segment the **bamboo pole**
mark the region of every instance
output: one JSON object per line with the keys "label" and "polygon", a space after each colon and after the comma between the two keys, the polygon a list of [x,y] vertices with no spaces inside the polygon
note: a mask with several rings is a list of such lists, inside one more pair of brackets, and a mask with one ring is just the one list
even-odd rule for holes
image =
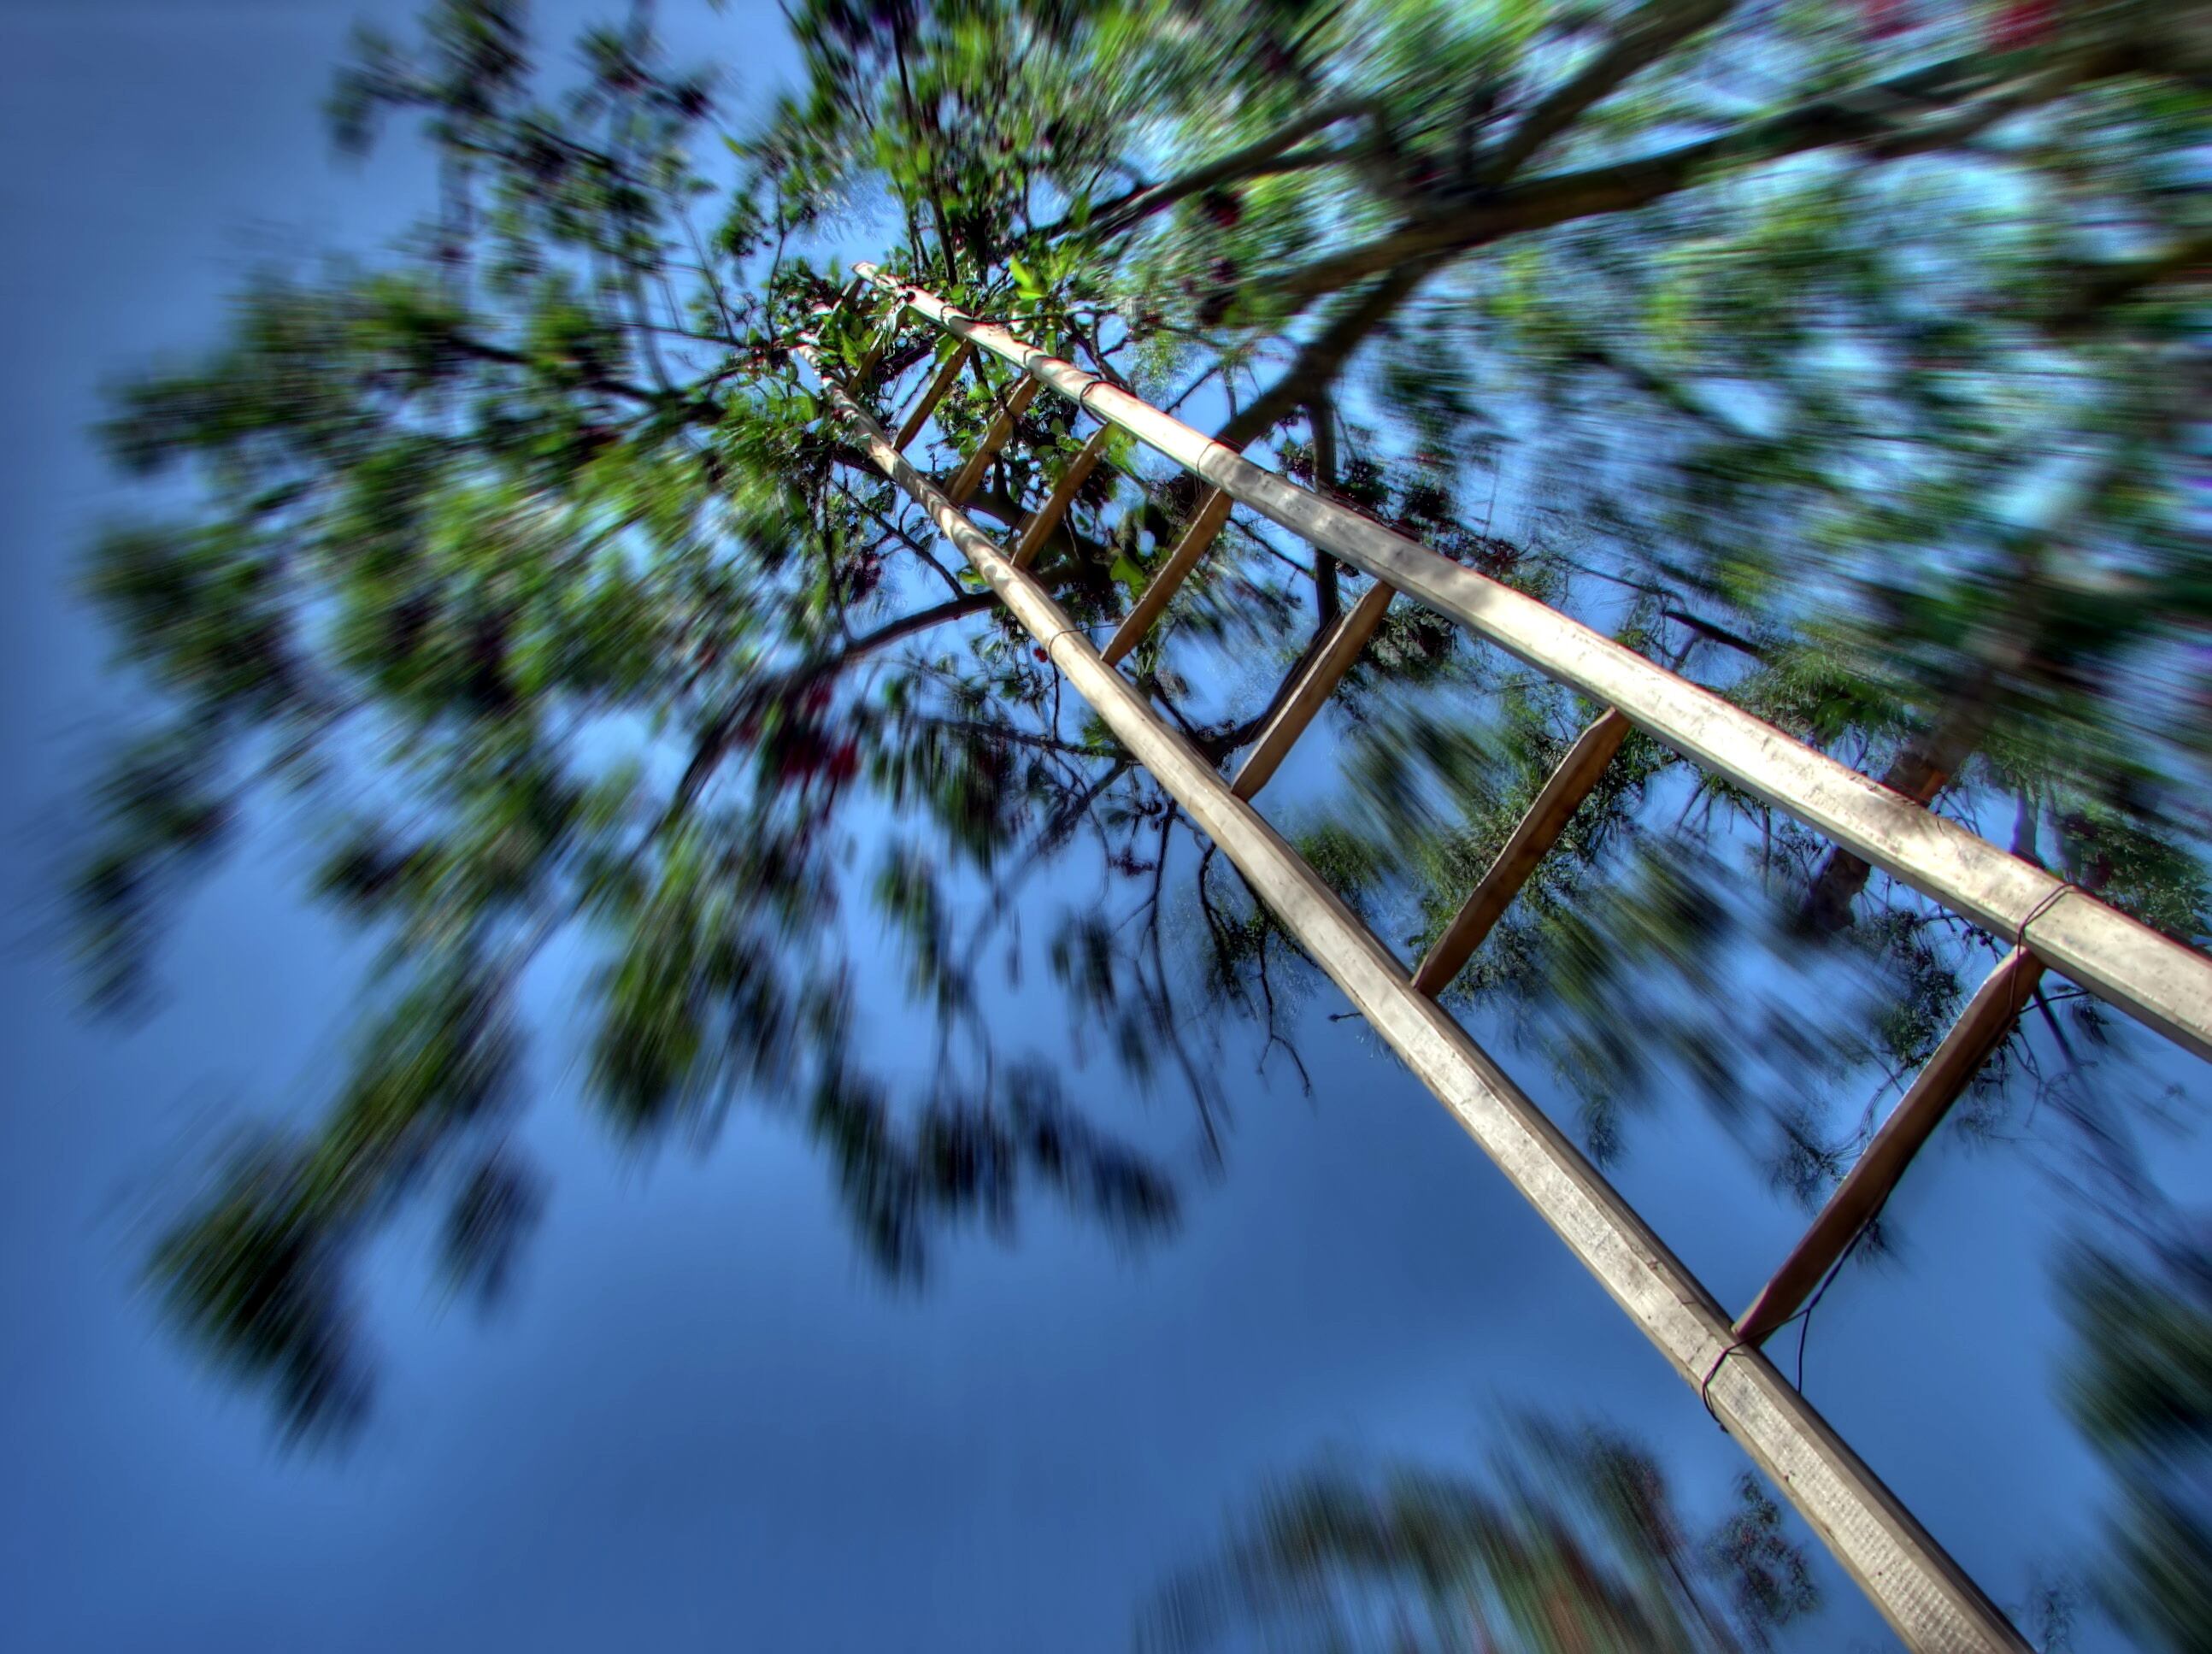
{"label": "bamboo pole", "polygon": [[[1109,664],[1046,591],[894,448],[879,424],[836,382],[822,375],[825,398],[877,467],[921,504],[1121,743],[1208,835],[1362,1014],[1486,1152],[1811,1523],[1911,1648],[1954,1654],[1990,1650],[2027,1654],[2028,1646],[1999,1610],[1759,1351],[1741,1346],[1724,1311],[1597,1171],[1431,998],[1416,992],[1393,956],[1303,860]],[[811,350],[798,353],[820,373]]]}
{"label": "bamboo pole", "polygon": [[1441,993],[1459,973],[1568,824],[1582,801],[1598,782],[1632,726],[1618,710],[1609,708],[1581,734],[1549,777],[1464,904],[1415,970],[1413,980],[1417,990],[1433,995]]}
{"label": "bamboo pole", "polygon": [[1017,383],[1005,400],[979,445],[949,485],[946,493],[957,505],[964,505],[980,483],[988,465],[1011,438],[1018,418],[1026,411],[1040,387],[1040,381],[1026,377]]}
{"label": "bamboo pole", "polygon": [[1117,629],[1102,653],[1107,664],[1116,664],[1137,646],[1204,554],[1227,520],[1233,502],[1226,492],[1217,488],[1208,493],[1163,564]]}
{"label": "bamboo pole", "polygon": [[1097,466],[1115,429],[1109,425],[1103,425],[1084,444],[1060,477],[1045,504],[1024,524],[1012,556],[1017,566],[1027,568],[1064,516],[1077,492]]}
{"label": "bamboo pole", "polygon": [[2036,952],[2050,966],[2198,1055],[2212,1058],[2212,959],[2144,926],[2041,868],[2012,856],[1946,818],[1911,805],[1865,776],[1528,595],[1441,556],[1401,535],[1302,489],[1109,383],[863,264],[855,269],[920,313],[1023,369],[1278,524],[1491,640],[1547,676],[1619,711],[1654,737],[1995,934],[2013,938],[2033,919]]}
{"label": "bamboo pole", "polygon": [[900,452],[908,447],[934,410],[950,391],[965,364],[974,356],[976,349],[970,342],[960,341],[951,356],[941,364],[924,391],[922,396],[900,427],[893,445]]}
{"label": "bamboo pole", "polygon": [[1736,1323],[1736,1334],[1747,1343],[1761,1344],[1796,1314],[1886,1202],[1917,1152],[2012,1026],[2044,974],[2044,967],[2031,951],[2015,946],[1995,967],[1852,1167],[1759,1296]]}

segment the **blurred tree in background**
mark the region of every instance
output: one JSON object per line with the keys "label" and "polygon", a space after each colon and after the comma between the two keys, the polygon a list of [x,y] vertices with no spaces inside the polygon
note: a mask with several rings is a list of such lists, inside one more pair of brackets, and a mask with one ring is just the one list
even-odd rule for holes
{"label": "blurred tree in background", "polygon": [[2123,1496],[2097,1585],[2102,1602],[2144,1647],[2200,1651],[2212,1638],[2212,1254],[2200,1219],[2193,1234],[2132,1254],[2106,1247],[2081,1251],[2069,1271],[2066,1298],[2078,1341],[2069,1374],[2068,1397],[2079,1424],[2115,1473]]}
{"label": "blurred tree in background", "polygon": [[1425,1468],[1323,1465],[1264,1491],[1221,1554],[1171,1582],[1139,1627],[1139,1646],[1425,1650],[1525,1651],[1527,1654],[1590,1654],[1632,1649],[1658,1654],[1731,1654],[1769,1646],[1773,1635],[1820,1606],[1804,1553],[1781,1533],[1782,1512],[1749,1474],[1739,1479],[1735,1511],[1701,1541],[1693,1537],[1656,1462],[1620,1436],[1522,1418],[1504,1432],[1515,1445],[1482,1477]]}
{"label": "blurred tree in background", "polygon": [[[808,0],[791,12],[807,75],[776,102],[729,108],[715,68],[669,63],[641,4],[558,58],[513,0],[441,0],[411,41],[363,36],[331,104],[342,144],[412,121],[438,155],[439,193],[407,243],[369,261],[269,271],[212,353],[123,387],[106,436],[159,503],[91,550],[87,584],[160,702],[99,787],[105,830],[74,879],[94,991],[118,1006],[143,994],[164,905],[271,806],[319,848],[318,895],[383,941],[385,975],[319,1121],[241,1144],[161,1244],[153,1270],[182,1325],[307,1431],[357,1419],[368,1395],[344,1265],[402,1201],[435,1195],[456,1286],[495,1292],[544,1201],[507,1135],[524,1044],[520,984],[550,947],[581,948],[598,972],[574,1017],[598,1106],[625,1143],[705,1133],[738,1100],[787,1110],[822,1146],[869,1256],[911,1279],[948,1227],[1006,1229],[1039,1192],[1139,1238],[1173,1226],[1179,1174],[1071,1102],[1058,1071],[996,1049],[981,973],[1020,939],[1024,880],[1087,837],[1102,886],[1041,942],[1083,1047],[1190,1095],[1200,1160],[1222,1152],[1216,1006],[1249,1013],[1267,1063],[1301,1074],[1288,1009],[1317,980],[1293,945],[895,491],[830,431],[787,350],[862,254],[1133,386],[1436,549],[1555,604],[2183,939],[2205,934],[2212,624],[2201,409],[2212,19],[2172,0],[1541,3]],[[1820,1200],[2002,947],[1637,735],[1453,991],[1547,1056],[1601,1161],[1628,1146],[1631,1110],[1688,1081],[1797,1199]],[[1594,707],[1403,605],[1347,680],[1335,727],[1345,786],[1276,811],[1317,867],[1409,953],[1437,933]],[[1618,1453],[1580,1449],[1599,1489],[1570,1519],[1528,1493],[1334,1484],[1269,1516],[1235,1564],[1291,1590],[1338,1571],[1578,1647],[1493,1561],[1538,1547],[1527,1577],[1610,1580],[1589,1606],[1694,1647],[1735,1647],[1790,1604],[1727,1601],[1604,1533]],[[1238,519],[1131,662],[1142,688],[1218,763],[1250,742],[1361,576]],[[2134,1146],[2122,1032],[2076,989],[2053,982],[1966,1110],[1986,1130],[2035,1098],[2076,1128],[2068,1177],[2148,1246],[2175,1231]],[[1036,567],[1078,623],[1117,618],[1198,503],[1194,483],[1116,444]],[[940,1042],[919,1089],[868,1073],[842,938],[872,910],[896,929]],[[943,358],[941,335],[842,313],[823,350],[896,410]],[[971,502],[987,522],[1014,526],[1083,435],[1047,396]],[[968,377],[917,452],[944,475],[992,416],[997,370]],[[2205,1533],[2150,1502],[2124,1544],[2152,1572]],[[1401,1536],[1436,1577],[1363,1575]]]}

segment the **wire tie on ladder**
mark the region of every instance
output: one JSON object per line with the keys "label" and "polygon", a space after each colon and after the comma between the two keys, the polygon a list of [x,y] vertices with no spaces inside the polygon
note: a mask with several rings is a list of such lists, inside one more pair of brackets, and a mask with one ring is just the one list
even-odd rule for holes
{"label": "wire tie on ladder", "polygon": [[[1042,646],[1048,661],[1051,661],[1051,652],[1054,644],[1063,637],[1071,635],[1085,635],[1088,641],[1086,629],[1080,626],[1072,624],[1061,628],[1047,639]],[[1051,662],[1057,667],[1058,662]]]}
{"label": "wire tie on ladder", "polygon": [[2014,942],[2015,950],[2027,949],[2026,939],[2030,926],[2048,911],[2065,895],[2075,892],[2087,893],[2080,885],[2071,881],[2063,881],[2040,899],[2021,921],[2016,930]]}
{"label": "wire tie on ladder", "polygon": [[1719,1419],[1710,1400],[1710,1387],[1723,1365],[1729,1357],[1747,1346],[1747,1341],[1740,1336],[1734,1339],[1722,1350],[1704,1377],[1699,1388],[1700,1400],[1709,1414],[1725,1432],[1727,1426]]}

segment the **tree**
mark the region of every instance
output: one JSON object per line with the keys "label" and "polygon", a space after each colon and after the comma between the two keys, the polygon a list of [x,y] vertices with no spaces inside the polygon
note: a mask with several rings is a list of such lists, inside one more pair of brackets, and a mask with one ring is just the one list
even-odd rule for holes
{"label": "tree", "polygon": [[1248,1631],[1264,1647],[1525,1650],[1533,1654],[1580,1654],[1631,1648],[1686,1654],[1728,1654],[1768,1646],[1775,1633],[1817,1610],[1820,1598],[1801,1547],[1784,1532],[1784,1515],[1748,1475],[1736,1483],[1737,1508],[1702,1542],[1692,1540],[1655,1457],[1620,1435],[1531,1418],[1514,1420],[1489,1477],[1422,1467],[1323,1464],[1261,1493],[1221,1553],[1173,1580],[1139,1624],[1139,1645],[1181,1650],[1234,1644]]}
{"label": "tree", "polygon": [[[1767,718],[1969,819],[2014,812],[2014,841],[2177,935],[2204,931],[2203,829],[2179,785],[2203,762],[2208,559],[2185,497],[2190,302],[2205,245],[2185,170],[2207,124],[2202,14],[2140,1],[2047,9],[1650,1],[1633,5],[814,0],[794,11],[805,83],[724,131],[713,75],[665,62],[644,7],[582,39],[580,77],[549,85],[514,0],[436,0],[412,43],[364,36],[331,103],[344,144],[411,116],[440,159],[440,195],[408,243],[376,260],[266,273],[206,359],[125,387],[106,433],[121,465],[188,483],[184,508],[123,525],[93,548],[87,580],[161,706],[100,789],[106,831],[74,881],[95,991],[127,1003],[165,898],[268,796],[326,848],[317,890],[387,942],[389,983],[320,1127],[246,1145],[155,1259],[185,1323],[311,1425],[366,1385],[346,1365],[345,1258],[400,1198],[435,1188],[454,1201],[458,1279],[497,1280],[538,1204],[501,1135],[520,1044],[516,983],[556,943],[605,961],[586,1012],[594,1097],[627,1140],[707,1129],[733,1098],[783,1102],[821,1142],[871,1254],[909,1276],[946,1225],[1010,1222],[1021,1189],[1042,1187],[1131,1236],[1172,1225],[1175,1175],[1075,1109],[1053,1071],[997,1055],[977,964],[1016,935],[1025,879],[1083,834],[1097,840],[1103,895],[1063,915],[1046,951],[1075,1021],[1143,1081],[1163,1060],[1221,1153],[1217,1068],[1187,1012],[1193,988],[1259,1021],[1262,1058],[1298,1067],[1283,1007],[1315,980],[1287,937],[864,460],[830,433],[790,349],[804,333],[885,409],[912,396],[945,346],[931,329],[838,309],[848,245],[1159,399],[1218,409],[1220,437],[1707,680]],[[1871,1125],[1840,1098],[1924,1056],[1991,939],[1978,936],[1637,737],[1455,991],[1552,1052],[1601,1157],[1621,1151],[1627,1106],[1686,1071],[1804,1199],[1815,1199]],[[1416,611],[1393,611],[1340,701],[1346,792],[1299,834],[1309,856],[1389,935],[1433,936],[1589,708]],[[1133,660],[1144,689],[1217,762],[1248,745],[1340,612],[1356,573],[1238,521]],[[1079,624],[1118,617],[1197,505],[1197,489],[1115,442],[1036,567]],[[902,1100],[860,1067],[839,933],[866,901],[895,925],[943,1030],[933,1079]],[[1078,444],[1073,410],[1041,398],[972,496],[979,517],[1012,528]],[[1813,1019],[1759,950],[1796,932],[1835,937],[1862,976]],[[939,407],[925,453],[949,470],[993,417],[1004,380],[975,372]],[[2107,1032],[2093,1002],[2060,988],[2039,1007],[2061,1047]],[[2047,1060],[2024,1035],[1990,1073],[1991,1092]],[[1273,686],[1233,696],[1227,658],[1271,662]],[[842,870],[858,821],[877,836],[860,879]],[[2124,1121],[2084,1134],[2123,1160]]]}
{"label": "tree", "polygon": [[2212,1264],[2200,1223],[2137,1255],[2106,1247],[2078,1249],[2067,1275],[2067,1302],[2077,1342],[2067,1372],[2066,1397],[2085,1433],[2112,1467],[2122,1499],[2096,1583],[2101,1602],[2146,1645],[2180,1651],[2204,1649],[2212,1637],[2212,1501],[2208,1501],[2208,1454],[2212,1454]]}

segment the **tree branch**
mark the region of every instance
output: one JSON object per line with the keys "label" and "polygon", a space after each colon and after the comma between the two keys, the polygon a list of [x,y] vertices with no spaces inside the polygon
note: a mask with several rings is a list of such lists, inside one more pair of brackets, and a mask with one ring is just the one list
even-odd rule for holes
{"label": "tree branch", "polygon": [[[1225,184],[1258,176],[1317,167],[1344,159],[1347,151],[1316,146],[1286,155],[1291,147],[1337,123],[1365,113],[1369,106],[1364,100],[1329,104],[1287,123],[1257,141],[1169,179],[1136,189],[1095,210],[1082,233],[1099,237],[1116,234],[1194,194]],[[1039,233],[1047,240],[1070,232],[1073,219],[1065,217]]]}
{"label": "tree branch", "polygon": [[971,593],[929,608],[902,616],[769,681],[752,695],[732,702],[700,733],[694,753],[664,815],[663,826],[690,805],[727,751],[736,731],[749,709],[786,699],[835,674],[854,660],[933,627],[989,609],[1000,601],[993,592]]}
{"label": "tree branch", "polygon": [[901,544],[934,572],[956,597],[967,595],[957,578],[922,543],[915,539],[893,520],[862,502],[851,489],[841,483],[838,487],[849,503],[875,523],[884,532]]}
{"label": "tree branch", "polygon": [[2083,331],[2103,312],[2153,287],[2167,283],[2204,280],[2212,271],[2212,234],[2200,234],[2183,240],[2164,252],[2144,258],[2088,266],[2075,277],[2072,291],[2044,320],[2045,328],[2062,337]]}
{"label": "tree branch", "polygon": [[[1881,158],[1891,159],[1950,142],[1950,123],[1936,122],[1917,129],[1900,125],[1894,112],[1900,100],[1964,96],[1988,88],[1977,58],[1964,57],[1890,77],[1847,94],[1823,99],[1643,158],[1546,175],[1498,191],[1444,198],[1445,210],[1413,219],[1382,237],[1252,286],[1251,297],[1306,299],[1339,290],[1371,275],[1400,270],[1411,260],[1450,258],[1497,240],[1587,217],[1638,209],[1706,181],[1718,167],[1765,163],[1820,148],[1882,140]],[[2043,73],[2034,77],[2033,100],[2050,100],[2076,84],[2132,64],[2130,54],[2112,52],[2072,59],[2068,74]],[[2032,100],[2015,88],[1997,94],[2008,113]]]}
{"label": "tree branch", "polygon": [[[1316,490],[1325,497],[1334,497],[1340,483],[1334,403],[1324,394],[1315,398],[1309,404]],[[1340,589],[1338,562],[1333,555],[1316,545],[1314,576],[1316,606],[1316,644],[1337,618],[1340,610]]]}
{"label": "tree branch", "polygon": [[[605,374],[595,374],[577,381],[586,388],[603,391],[659,409],[679,404],[690,423],[712,424],[719,423],[724,411],[720,404],[704,398],[688,399],[672,391],[660,391]],[[477,360],[523,368],[544,374],[546,364],[526,354],[459,333],[447,334],[443,342],[456,353]]]}
{"label": "tree branch", "polygon": [[979,740],[1000,742],[1087,758],[1111,757],[1109,751],[986,721],[916,714],[902,721],[909,727],[973,737]]}
{"label": "tree branch", "polygon": [[1765,661],[1770,658],[1769,651],[1758,642],[1725,626],[1679,608],[1665,607],[1662,611],[1663,618],[1682,625],[1692,631],[1750,658]]}
{"label": "tree branch", "polygon": [[1687,38],[1723,20],[1736,0],[1646,0],[1612,40],[1576,75],[1539,101],[1480,167],[1478,175],[1485,185],[1500,185],[1589,109]]}
{"label": "tree branch", "polygon": [[1216,433],[1216,441],[1239,449],[1266,434],[1298,409],[1325,398],[1336,377],[1360,344],[1400,308],[1441,260],[1422,257],[1405,262],[1344,309],[1317,335],[1303,347],[1291,365],[1267,391],[1235,415]]}

